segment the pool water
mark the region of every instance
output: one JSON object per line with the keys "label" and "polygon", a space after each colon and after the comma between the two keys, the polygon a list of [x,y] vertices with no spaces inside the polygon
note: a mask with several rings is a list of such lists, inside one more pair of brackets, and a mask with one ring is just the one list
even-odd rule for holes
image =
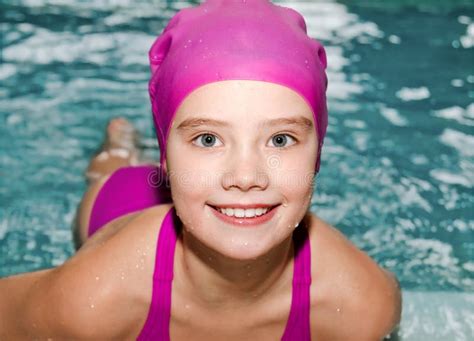
{"label": "pool water", "polygon": [[[338,228],[379,263],[397,275],[403,289],[403,317],[398,340],[474,340],[474,53],[474,2],[458,0],[439,4],[435,1],[346,1],[273,1],[299,10],[306,17],[309,34],[322,41],[327,48],[329,87],[329,127],[311,210]],[[147,89],[148,74],[147,51],[167,21],[178,10],[194,2],[116,0],[112,1],[59,1],[23,0],[0,3],[0,277],[60,265],[74,253],[70,226],[78,203],[85,188],[83,173],[89,159],[101,143],[105,126],[110,118],[120,115],[131,119],[142,134],[147,156],[158,159],[159,154],[153,131]]]}

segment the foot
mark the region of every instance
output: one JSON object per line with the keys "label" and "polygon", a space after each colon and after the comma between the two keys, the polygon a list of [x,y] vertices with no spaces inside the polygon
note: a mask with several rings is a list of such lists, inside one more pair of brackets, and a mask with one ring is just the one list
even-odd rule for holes
{"label": "foot", "polygon": [[103,144],[99,153],[93,157],[85,174],[89,182],[94,181],[113,172],[119,168],[138,164],[139,151],[137,147],[138,139],[138,133],[130,122],[124,118],[115,118],[110,121],[107,126],[105,139]]}

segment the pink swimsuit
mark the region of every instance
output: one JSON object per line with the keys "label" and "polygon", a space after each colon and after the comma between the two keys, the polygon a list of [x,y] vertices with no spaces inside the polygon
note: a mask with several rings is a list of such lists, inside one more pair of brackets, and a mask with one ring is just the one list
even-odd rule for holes
{"label": "pink swimsuit", "polygon": [[[170,202],[169,197],[165,190],[161,190],[155,186],[150,185],[150,175],[156,174],[156,168],[152,166],[125,167],[116,171],[103,186],[98,195],[91,214],[89,233],[91,235],[106,223],[122,215],[163,203]],[[150,307],[146,321],[137,340],[143,340],[166,341],[170,340],[169,330],[171,306],[171,295],[173,275],[173,264],[175,247],[178,234],[177,227],[180,225],[173,206],[166,215],[163,222],[158,238],[153,279],[153,288]],[[301,223],[293,234],[295,254],[293,278],[293,287],[291,309],[285,330],[281,340],[286,341],[310,341],[310,297],[311,275],[311,252],[307,229]]]}

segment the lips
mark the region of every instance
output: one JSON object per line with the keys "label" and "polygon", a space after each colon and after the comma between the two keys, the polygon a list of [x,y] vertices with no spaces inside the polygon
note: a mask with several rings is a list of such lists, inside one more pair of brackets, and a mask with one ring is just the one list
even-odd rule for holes
{"label": "lips", "polygon": [[272,207],[266,207],[264,208],[251,208],[247,209],[237,208],[217,208],[220,212],[228,216],[232,216],[240,218],[249,218],[266,214],[270,209]]}
{"label": "lips", "polygon": [[[217,218],[226,223],[243,227],[249,227],[253,226],[260,225],[272,219],[275,214],[277,210],[279,205],[270,206],[266,205],[238,205],[226,206],[226,207],[208,205],[211,209],[213,213]],[[261,214],[262,215],[257,215],[258,210],[257,212],[256,208],[264,211],[263,207],[266,208],[266,212]],[[254,216],[242,216],[242,209],[244,212]],[[228,209],[236,209],[237,212],[229,212]],[[225,213],[220,211],[225,208]],[[226,213],[231,213],[231,215],[224,214]],[[245,210],[241,207],[246,207],[246,210]],[[239,216],[233,216],[235,215],[241,215]],[[252,214],[252,210],[254,211]]]}

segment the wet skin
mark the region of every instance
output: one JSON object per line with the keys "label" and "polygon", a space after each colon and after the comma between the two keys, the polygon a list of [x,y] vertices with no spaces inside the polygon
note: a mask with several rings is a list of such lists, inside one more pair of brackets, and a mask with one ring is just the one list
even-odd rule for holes
{"label": "wet skin", "polygon": [[[188,96],[177,111],[168,139],[166,168],[171,180],[173,203],[183,223],[175,254],[170,331],[172,340],[235,340],[250,339],[273,340],[280,338],[286,325],[291,302],[291,284],[293,267],[291,235],[297,223],[303,221],[308,230],[311,248],[311,335],[314,340],[379,340],[393,329],[400,319],[400,293],[395,279],[349,241],[339,231],[308,211],[313,190],[312,174],[316,156],[317,137],[314,127],[308,130],[308,124],[267,124],[271,119],[299,117],[297,121],[314,123],[311,110],[300,96],[291,90],[274,84],[250,81],[228,81],[205,85]],[[109,223],[89,239],[85,239],[92,203],[108,175],[104,173],[101,178],[93,182],[84,197],[78,213],[78,234],[84,243],[76,255],[57,268],[0,280],[0,328],[0,338],[17,338],[40,337],[89,339],[94,338],[135,339],[146,319],[150,302],[157,236],[164,216],[172,206],[160,205],[121,217]],[[231,203],[263,203],[277,205],[277,214],[264,224],[244,228],[223,222],[212,213],[213,207]],[[183,129],[182,124],[195,118],[218,119],[228,126],[202,125],[197,121]]]}

